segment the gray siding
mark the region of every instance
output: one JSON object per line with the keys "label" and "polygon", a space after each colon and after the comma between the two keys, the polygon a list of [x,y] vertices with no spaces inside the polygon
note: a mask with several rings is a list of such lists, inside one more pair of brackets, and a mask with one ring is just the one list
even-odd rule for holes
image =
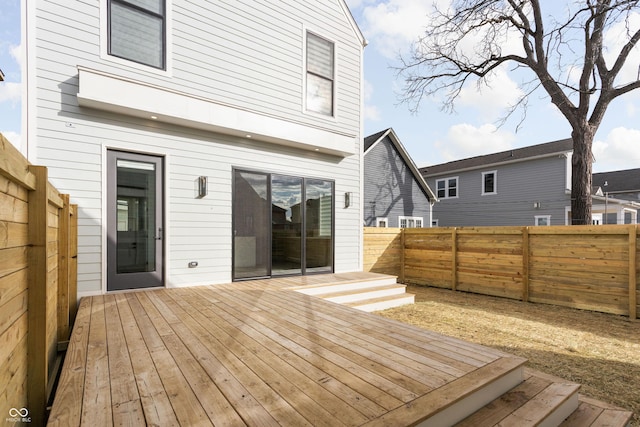
{"label": "gray siding", "polygon": [[429,227],[431,222],[428,197],[422,190],[408,167],[390,140],[388,135],[365,153],[364,182],[364,220],[365,226],[375,226],[377,217],[387,217],[389,227],[399,227],[398,216],[423,217],[423,227]]}
{"label": "gray siding", "polygon": [[[351,135],[360,142],[360,106],[361,46],[339,3],[334,0],[261,2],[236,0],[209,2],[172,0],[171,70],[167,74],[100,57],[101,2],[89,1],[36,0],[29,22],[30,53],[36,52],[28,68],[33,83],[29,97],[29,157],[32,162],[50,167],[50,180],[61,191],[70,194],[79,207],[79,294],[100,293],[103,289],[105,254],[105,157],[107,149],[112,148],[166,156],[166,274],[168,286],[220,283],[231,281],[231,227],[232,167],[335,180],[335,271],[355,271],[361,266],[361,213],[360,206],[361,167],[359,155],[343,158],[190,128],[185,128],[78,106],[78,65],[212,100],[225,105],[333,132]],[[317,31],[336,42],[336,118],[329,118],[303,113],[303,38],[305,29]],[[201,175],[209,177],[209,195],[201,200],[194,197],[194,180]],[[346,191],[353,194],[352,206],[344,210],[343,195]],[[188,261],[199,261],[198,268],[188,269]],[[355,149],[362,151],[358,141]]]}
{"label": "gray siding", "polygon": [[[567,192],[567,159],[562,155],[507,164],[490,166],[467,171],[446,173],[436,176],[426,176],[427,183],[437,193],[437,179],[458,176],[458,198],[442,198],[434,205],[433,214],[439,226],[515,226],[534,225],[535,216],[550,215],[551,225],[565,225],[566,210],[570,205],[570,196]],[[482,172],[497,171],[497,194],[482,195]],[[534,203],[540,203],[540,208],[534,208]]]}

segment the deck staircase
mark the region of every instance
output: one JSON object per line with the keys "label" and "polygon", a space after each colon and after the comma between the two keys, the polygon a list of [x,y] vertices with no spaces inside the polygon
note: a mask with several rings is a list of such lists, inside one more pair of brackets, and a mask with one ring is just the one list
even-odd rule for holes
{"label": "deck staircase", "polygon": [[[584,426],[599,427],[624,427],[629,425],[632,417],[631,412],[579,395],[579,384],[530,370],[522,365],[510,370],[497,370],[481,378],[474,384],[461,384],[465,390],[456,390],[452,395],[432,396],[428,406],[435,405],[429,409],[425,408],[424,417],[417,425],[432,427],[446,426],[469,427],[489,427],[500,426],[580,427]],[[396,277],[382,274],[370,274],[364,278],[346,278],[328,283],[297,286],[290,289],[369,312],[415,303],[414,295],[406,293],[406,287],[396,282]]]}
{"label": "deck staircase", "polygon": [[414,303],[415,295],[406,293],[406,285],[398,284],[395,276],[381,274],[361,279],[353,279],[315,285],[308,285],[291,288],[302,293],[345,305],[368,312],[377,311]]}

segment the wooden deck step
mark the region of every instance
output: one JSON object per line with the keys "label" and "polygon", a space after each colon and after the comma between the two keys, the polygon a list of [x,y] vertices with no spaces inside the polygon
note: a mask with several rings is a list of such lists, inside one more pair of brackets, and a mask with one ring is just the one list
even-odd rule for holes
{"label": "wooden deck step", "polygon": [[345,304],[345,305],[367,312],[379,311],[414,303],[415,301],[415,295],[406,292],[398,295],[387,296],[356,301]]}
{"label": "wooden deck step", "polygon": [[607,426],[614,427],[624,427],[629,425],[633,415],[631,412],[585,396],[579,395],[579,399],[580,403],[578,409],[563,422],[559,427],[603,427]]}
{"label": "wooden deck step", "polygon": [[394,276],[380,274],[369,278],[363,279],[343,280],[333,281],[329,283],[325,283],[310,285],[305,285],[288,288],[308,295],[318,295],[346,291],[355,291],[361,289],[366,289],[374,287],[397,284],[397,278]]}
{"label": "wooden deck step", "polygon": [[346,280],[323,284],[299,286],[288,288],[295,291],[369,312],[376,311],[413,303],[415,296],[406,293],[406,285],[398,284],[396,276],[384,275],[380,274],[366,279]]}
{"label": "wooden deck step", "polygon": [[623,427],[627,425],[632,417],[632,413],[616,407],[581,396],[578,392],[580,385],[536,371],[525,369],[525,380],[519,385],[457,424],[456,427],[535,426],[562,427],[602,426]]}

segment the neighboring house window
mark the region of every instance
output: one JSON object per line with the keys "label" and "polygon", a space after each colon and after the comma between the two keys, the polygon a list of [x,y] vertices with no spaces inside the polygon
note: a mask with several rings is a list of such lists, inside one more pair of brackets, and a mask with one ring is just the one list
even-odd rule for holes
{"label": "neighboring house window", "polygon": [[165,31],[166,25],[166,9],[165,0],[108,0],[108,53],[111,55],[160,69],[165,69],[166,45]]}
{"label": "neighboring house window", "polygon": [[334,96],[334,43],[309,32],[307,33],[306,56],[306,110],[330,116],[333,116]]}
{"label": "neighboring house window", "polygon": [[482,172],[482,195],[486,195],[497,194],[497,171]]}
{"label": "neighboring house window", "polygon": [[538,226],[549,226],[551,217],[550,215],[538,215],[540,216],[535,216],[535,225]]}
{"label": "neighboring house window", "polygon": [[421,217],[410,217],[400,216],[399,218],[399,222],[400,228],[422,228],[423,226],[423,218]]}
{"label": "neighboring house window", "polygon": [[450,178],[440,179],[436,181],[437,195],[438,199],[453,198],[458,198],[458,177],[452,177]]}
{"label": "neighboring house window", "polygon": [[385,228],[388,227],[388,220],[387,218],[379,217],[377,218],[376,219],[376,227],[381,227]]}

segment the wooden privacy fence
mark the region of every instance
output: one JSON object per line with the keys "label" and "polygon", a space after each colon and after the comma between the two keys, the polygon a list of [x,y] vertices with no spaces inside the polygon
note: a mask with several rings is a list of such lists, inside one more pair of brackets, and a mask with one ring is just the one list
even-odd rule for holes
{"label": "wooden privacy fence", "polygon": [[68,340],[77,308],[77,206],[69,204],[69,196],[60,194],[48,181],[46,167],[31,165],[0,133],[0,421],[26,418],[33,425],[44,425],[48,398],[60,365],[59,354]]}
{"label": "wooden privacy fence", "polygon": [[538,302],[629,316],[632,320],[637,318],[639,297],[638,276],[640,270],[638,225],[606,225],[599,226],[503,227],[490,227],[407,229],[364,228],[364,269],[368,271],[397,275],[403,283],[426,285],[534,302]]}

